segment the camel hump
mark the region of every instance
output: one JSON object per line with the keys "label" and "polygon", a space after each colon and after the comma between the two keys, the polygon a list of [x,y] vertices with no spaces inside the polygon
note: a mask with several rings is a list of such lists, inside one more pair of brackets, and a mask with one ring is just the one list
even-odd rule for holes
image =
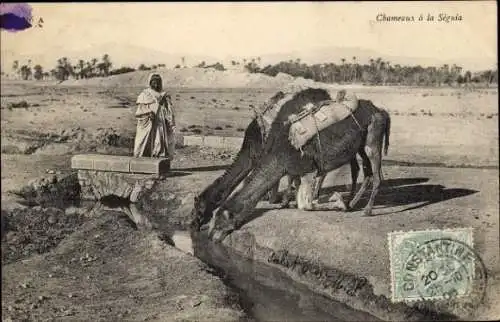
{"label": "camel hump", "polygon": [[321,102],[312,108],[307,104],[303,107],[303,111],[297,115],[291,115],[288,120],[291,124],[289,134],[289,140],[296,149],[300,149],[304,145],[319,132],[331,125],[349,117],[358,106],[358,100],[355,94],[342,89],[335,94],[329,96],[336,99],[334,100]]}

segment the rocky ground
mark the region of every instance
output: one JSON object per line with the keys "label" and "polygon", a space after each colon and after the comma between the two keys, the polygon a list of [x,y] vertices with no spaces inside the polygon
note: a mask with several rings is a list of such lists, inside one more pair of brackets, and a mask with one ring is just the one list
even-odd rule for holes
{"label": "rocky ground", "polygon": [[[92,205],[82,205],[61,209],[50,196],[61,195],[59,182],[71,177],[70,158],[75,153],[97,153],[130,155],[135,127],[133,115],[134,98],[142,87],[42,86],[25,83],[2,83],[1,99],[2,227],[2,318],[16,320],[86,319],[111,320],[165,320],[169,316],[179,320],[237,320],[244,316],[236,296],[200,261],[175,249],[153,232],[140,230],[119,212],[107,211],[103,216],[91,216]],[[474,91],[418,89],[366,89],[362,94],[390,111],[393,122],[389,154],[383,174],[396,185],[384,191],[376,209],[384,214],[360,225],[356,214],[303,213],[292,210],[283,211],[271,210],[234,235],[235,240],[249,241],[272,252],[283,248],[310,256],[309,250],[317,250],[313,255],[326,258],[329,264],[336,266],[348,265],[350,274],[366,277],[379,295],[387,296],[388,281],[385,249],[382,244],[388,230],[474,226],[481,253],[493,276],[497,276],[498,260],[493,252],[498,245],[498,136],[497,91],[492,89]],[[235,151],[195,147],[179,148],[173,167],[181,174],[166,181],[141,205],[159,230],[179,229],[185,226],[194,195],[211,182],[234,157]],[[252,115],[249,105],[262,103],[275,90],[179,89],[170,90],[178,108],[180,134],[210,134],[228,136],[241,136]],[[491,169],[465,169],[421,168],[430,164],[457,167],[462,166]],[[333,297],[362,308],[367,303],[351,301],[335,293]],[[499,312],[491,311],[482,312],[486,318]],[[492,279],[493,291],[498,290],[498,284]],[[368,248],[376,252],[367,255]],[[314,227],[322,227],[320,234]]]}

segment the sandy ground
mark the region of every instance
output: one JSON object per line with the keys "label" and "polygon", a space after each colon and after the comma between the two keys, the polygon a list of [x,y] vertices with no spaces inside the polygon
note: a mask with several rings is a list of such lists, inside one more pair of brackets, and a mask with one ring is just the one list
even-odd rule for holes
{"label": "sandy ground", "polygon": [[113,216],[108,213],[79,227],[78,231],[65,238],[53,251],[3,266],[2,291],[2,320],[24,320],[69,319],[73,320],[120,321],[176,321],[189,320],[234,321],[244,316],[236,304],[234,296],[220,280],[208,272],[208,268],[197,259],[163,243],[155,234],[135,230],[127,220],[117,214]]}
{"label": "sandy ground", "polygon": [[[376,210],[385,215],[362,220],[356,213],[304,213],[292,210],[271,210],[242,229],[255,236],[256,243],[270,249],[284,247],[313,256],[320,256],[343,269],[346,265],[355,274],[367,276],[380,294],[387,294],[389,285],[385,241],[389,230],[471,226],[481,254],[493,274],[498,274],[498,159],[498,89],[479,90],[447,89],[370,88],[354,88],[359,97],[371,99],[376,104],[389,110],[392,118],[391,143],[387,159],[402,162],[416,163],[416,167],[384,166],[384,176],[393,184],[382,192]],[[124,221],[111,217],[70,222],[71,227],[58,234],[42,254],[33,241],[10,241],[23,248],[21,258],[3,266],[2,305],[12,310],[3,310],[2,317],[29,317],[41,319],[69,313],[77,320],[90,315],[107,320],[130,314],[131,318],[157,313],[153,320],[163,319],[164,314],[198,314],[201,305],[209,318],[212,311],[223,307],[228,310],[213,318],[238,316],[238,309],[223,301],[228,291],[219,281],[203,282],[210,276],[197,260],[161,244],[148,233],[135,230]],[[71,154],[91,152],[130,155],[135,128],[133,103],[142,86],[97,86],[38,84],[1,81],[2,212],[21,207],[10,192],[36,178],[54,173],[68,174]],[[211,134],[227,136],[241,136],[251,117],[250,105],[261,104],[277,89],[171,88],[170,92],[176,105],[180,132],[186,134]],[[151,209],[156,207],[155,222],[166,227],[174,222],[182,226],[192,205],[192,198],[221,173],[222,166],[230,163],[235,151],[188,147],[180,150],[173,166],[187,174],[171,178],[149,199]],[[183,195],[176,210],[161,209],[163,191]],[[180,290],[175,281],[187,275],[195,284],[192,289]],[[424,163],[493,169],[454,169],[421,167]],[[87,252],[98,259],[109,258],[103,263],[97,259],[82,267],[80,259]],[[136,292],[144,302],[116,295]],[[203,299],[200,304],[192,297],[206,291],[210,301]],[[75,297],[57,293],[68,288]],[[78,295],[83,286],[90,286],[87,293]],[[163,299],[157,296],[166,290],[171,293]],[[180,301],[184,310],[175,309],[176,301]],[[112,309],[109,313],[101,313],[104,306]],[[498,290],[498,283],[492,282],[492,290]],[[23,101],[27,101],[27,107],[17,107]],[[67,313],[71,306],[76,311]],[[103,249],[98,245],[110,245]]]}

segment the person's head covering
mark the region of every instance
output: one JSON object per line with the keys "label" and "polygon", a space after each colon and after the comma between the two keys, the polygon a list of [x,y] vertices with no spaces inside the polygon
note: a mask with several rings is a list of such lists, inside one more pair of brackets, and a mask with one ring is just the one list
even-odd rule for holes
{"label": "person's head covering", "polygon": [[151,73],[148,78],[148,84],[147,82],[148,87],[150,86],[151,82],[152,79],[157,77],[158,78],[162,81],[162,78],[160,74],[158,73]]}
{"label": "person's head covering", "polygon": [[151,73],[148,78],[148,87],[143,90],[138,97],[136,103],[141,104],[150,104],[156,102],[159,97],[165,93],[163,92],[156,92],[156,91],[152,89],[150,84],[152,79],[157,77],[161,80],[163,79],[162,78],[160,74],[156,73]]}

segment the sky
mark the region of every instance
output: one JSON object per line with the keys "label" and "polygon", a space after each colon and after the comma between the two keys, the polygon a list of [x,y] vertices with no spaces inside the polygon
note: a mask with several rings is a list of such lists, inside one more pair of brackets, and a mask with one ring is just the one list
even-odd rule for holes
{"label": "sky", "polygon": [[[322,47],[355,47],[372,50],[388,55],[414,57],[438,57],[442,59],[475,59],[494,68],[497,60],[497,19],[496,1],[440,2],[319,2],[211,3],[207,2],[181,3],[40,3],[32,4],[34,18],[42,17],[44,21],[43,28],[34,28],[14,33],[1,31],[2,63],[9,63],[18,54],[59,58],[64,52],[89,51],[100,46],[111,44],[126,51],[127,46],[136,46],[157,51],[175,54],[206,55],[222,58],[231,55],[245,57],[305,50]],[[435,15],[435,22],[381,22],[376,20],[378,14],[404,16]],[[463,20],[446,23],[437,21],[439,14],[460,15]]]}

